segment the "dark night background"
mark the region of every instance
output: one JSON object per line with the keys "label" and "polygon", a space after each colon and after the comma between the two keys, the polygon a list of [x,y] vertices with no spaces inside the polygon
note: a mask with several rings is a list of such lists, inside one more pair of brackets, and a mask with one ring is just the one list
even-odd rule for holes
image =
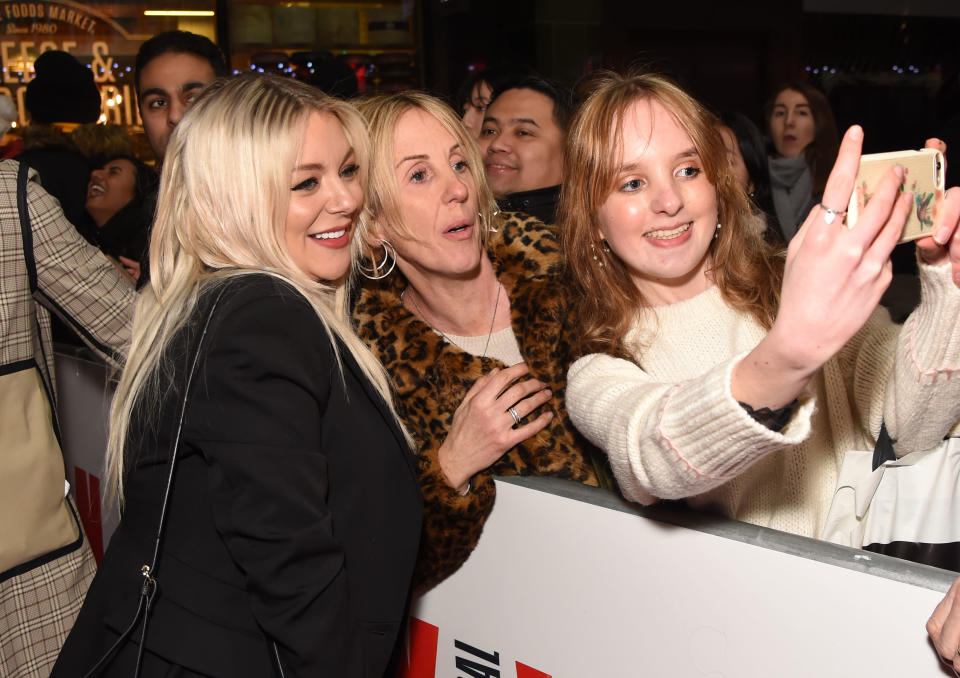
{"label": "dark night background", "polygon": [[425,0],[420,10],[421,76],[426,88],[452,94],[471,68],[521,63],[569,85],[592,70],[641,64],[674,75],[687,89],[715,110],[739,110],[760,123],[763,103],[779,84],[793,80],[809,81],[828,93],[841,131],[855,121],[866,128],[865,152],[874,152],[921,147],[928,136],[941,136],[952,146],[960,146],[960,94],[958,48],[960,41],[960,2],[953,0],[787,0],[780,2],[719,3],[702,0],[657,3],[620,0]]}

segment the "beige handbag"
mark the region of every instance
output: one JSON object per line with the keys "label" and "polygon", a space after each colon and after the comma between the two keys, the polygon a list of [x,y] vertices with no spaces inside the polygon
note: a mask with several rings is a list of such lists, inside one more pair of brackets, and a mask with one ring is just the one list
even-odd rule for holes
{"label": "beige handbag", "polygon": [[53,416],[38,367],[33,360],[18,369],[4,374],[10,366],[0,367],[0,419],[2,466],[0,480],[0,581],[28,570],[71,549],[79,546],[82,539],[78,522],[65,498],[64,464],[61,449],[53,428]]}
{"label": "beige handbag", "polygon": [[[39,366],[34,358],[0,366],[0,582],[63,555],[81,546],[83,537],[78,517],[65,497],[65,473],[62,453],[58,439],[50,385],[45,383]],[[26,196],[27,165],[21,163],[18,178],[18,197],[24,253],[32,292],[36,294],[37,282]],[[39,335],[39,327],[35,319],[32,330]],[[35,343],[40,343],[40,336],[34,336]]]}

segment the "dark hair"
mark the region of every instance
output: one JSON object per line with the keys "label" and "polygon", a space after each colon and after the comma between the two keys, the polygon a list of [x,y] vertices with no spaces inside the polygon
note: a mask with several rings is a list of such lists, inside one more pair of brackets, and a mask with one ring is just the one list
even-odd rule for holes
{"label": "dark hair", "polygon": [[223,77],[228,75],[228,70],[222,51],[211,41],[205,37],[191,32],[176,30],[172,30],[157,34],[141,44],[135,59],[134,74],[134,80],[136,93],[139,101],[140,93],[140,76],[144,68],[154,59],[166,53],[183,53],[193,55],[208,61],[214,72],[215,77]]}
{"label": "dark hair", "polygon": [[814,122],[814,139],[803,152],[811,174],[812,191],[815,196],[823,193],[830,172],[839,150],[839,135],[832,109],[825,95],[817,89],[805,83],[792,82],[779,87],[765,105],[764,114],[768,132],[775,101],[778,95],[785,90],[793,90],[803,95],[809,104]]}
{"label": "dark hair", "polygon": [[471,72],[463,81],[458,89],[453,102],[455,111],[462,115],[464,106],[470,101],[474,87],[481,82],[486,82],[492,93],[498,91],[504,82],[515,80],[523,76],[523,72],[507,67],[491,67]]}
{"label": "dark hair", "polygon": [[762,134],[756,124],[744,114],[734,111],[728,111],[719,113],[718,117],[724,125],[730,128],[734,134],[751,182],[755,188],[750,197],[756,209],[764,213],[769,225],[777,227],[769,175],[769,165],[766,147]]}
{"label": "dark hair", "polygon": [[99,248],[112,257],[123,256],[141,262],[141,275],[137,284],[137,289],[141,289],[148,279],[149,270],[148,261],[148,248],[156,206],[159,177],[154,168],[144,163],[133,156],[121,153],[112,155],[100,164],[101,168],[118,159],[123,159],[133,163],[135,170],[134,195],[131,200],[107,220],[101,228],[94,229],[94,237]]}
{"label": "dark hair", "polygon": [[554,81],[532,74],[502,80],[494,90],[491,97],[491,104],[504,92],[515,89],[529,89],[544,95],[551,99],[553,103],[553,118],[555,123],[565,135],[573,112],[572,96],[569,90]]}
{"label": "dark hair", "polygon": [[27,86],[24,102],[33,123],[47,124],[55,122],[94,123],[99,119],[101,112],[101,94],[95,83],[92,70],[79,62],[73,55],[62,51],[52,50],[42,53],[34,62],[35,76]]}
{"label": "dark hair", "polygon": [[572,88],[572,104],[575,109],[590,97],[593,91],[599,88],[609,78],[609,72],[605,70],[597,70],[583,74],[574,84]]}
{"label": "dark hair", "polygon": [[359,90],[358,78],[350,65],[328,53],[328,56],[322,57],[316,61],[306,82],[331,96],[343,99],[348,99],[357,95]]}
{"label": "dark hair", "polygon": [[111,162],[122,158],[132,163],[135,169],[135,180],[133,201],[140,202],[147,200],[155,200],[159,183],[159,175],[153,167],[143,162],[134,156],[126,153],[115,153],[106,157],[98,166],[101,169]]}

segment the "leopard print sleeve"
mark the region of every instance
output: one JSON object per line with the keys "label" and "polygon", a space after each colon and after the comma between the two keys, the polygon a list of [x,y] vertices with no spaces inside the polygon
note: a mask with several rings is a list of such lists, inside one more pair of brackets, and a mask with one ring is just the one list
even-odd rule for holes
{"label": "leopard print sleeve", "polygon": [[439,465],[438,452],[440,445],[432,445],[421,449],[419,460],[419,471],[421,487],[424,499],[424,521],[419,553],[414,576],[414,588],[418,593],[432,588],[455,572],[467,559],[479,540],[485,522],[493,507],[495,498],[495,487],[490,473],[485,471],[475,475],[471,481],[472,489],[463,497],[447,484]]}

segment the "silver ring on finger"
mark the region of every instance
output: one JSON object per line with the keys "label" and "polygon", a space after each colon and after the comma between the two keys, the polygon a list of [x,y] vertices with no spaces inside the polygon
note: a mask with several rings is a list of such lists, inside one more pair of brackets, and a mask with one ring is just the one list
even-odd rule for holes
{"label": "silver ring on finger", "polygon": [[835,220],[838,215],[842,218],[846,216],[847,212],[846,210],[838,210],[828,207],[824,203],[820,203],[819,206],[823,212],[823,217],[824,221],[827,225],[831,225]]}
{"label": "silver ring on finger", "polygon": [[515,425],[519,426],[521,423],[521,417],[512,405],[511,407],[508,408],[507,412],[511,415],[515,422]]}

